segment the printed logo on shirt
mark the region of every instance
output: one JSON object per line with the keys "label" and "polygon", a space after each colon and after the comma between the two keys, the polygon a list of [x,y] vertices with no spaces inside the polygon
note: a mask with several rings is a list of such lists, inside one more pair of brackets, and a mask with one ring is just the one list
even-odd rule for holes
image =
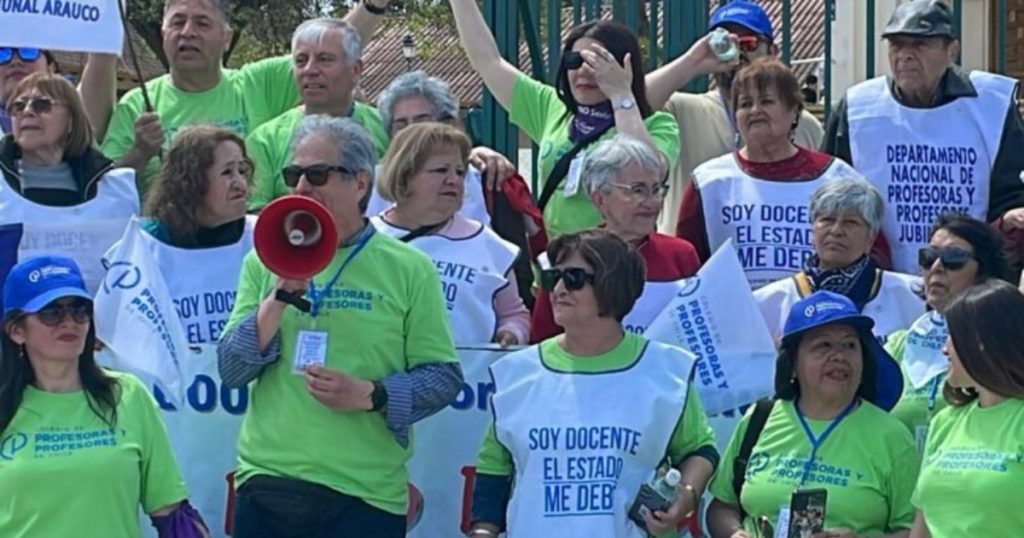
{"label": "printed logo on shirt", "polygon": [[547,427],[531,428],[528,433],[528,449],[538,457],[542,457],[543,503],[543,516],[548,517],[613,515],[613,495],[627,458],[637,455],[642,433],[627,427],[606,425],[585,427]]}
{"label": "printed logo on shirt", "polygon": [[979,157],[976,149],[969,146],[936,146],[925,144],[888,144],[886,148],[886,166],[891,174],[885,193],[887,211],[893,211],[899,228],[897,243],[924,243],[928,241],[931,225],[938,215],[948,212],[967,213],[974,204],[977,188],[974,181],[978,171]]}
{"label": "printed logo on shirt", "polygon": [[0,439],[0,459],[5,460],[13,460],[15,454],[26,446],[28,441],[28,437],[25,433],[15,432]]}
{"label": "printed logo on shirt", "polygon": [[[175,308],[185,329],[189,344],[215,343],[219,340],[220,334],[234,305],[236,291],[220,291],[199,293],[174,299]],[[202,321],[192,321],[197,317]]]}
{"label": "printed logo on shirt", "polygon": [[117,446],[117,432],[109,428],[101,429],[88,429],[80,427],[51,427],[42,429],[31,434],[32,446],[32,457],[37,459],[68,456],[77,452]]}
{"label": "printed logo on shirt", "polygon": [[776,205],[747,203],[722,206],[720,218],[722,229],[732,229],[732,235],[742,265],[747,273],[772,272],[781,269],[799,271],[804,266],[804,262],[813,254],[809,209],[804,205],[800,206],[780,204]]}
{"label": "printed logo on shirt", "polygon": [[1024,453],[996,451],[978,448],[954,447],[941,449],[928,457],[925,464],[942,474],[956,475],[966,471],[987,471],[999,473],[1007,473],[1011,464],[1024,464]]}
{"label": "printed logo on shirt", "polygon": [[752,475],[764,470],[771,463],[771,456],[766,452],[759,452],[752,455],[748,461],[746,473],[746,477],[748,478]]}
{"label": "printed logo on shirt", "polygon": [[330,310],[351,310],[364,311],[368,312],[374,310],[374,303],[378,303],[382,302],[384,298],[382,294],[370,292],[370,291],[352,288],[338,287],[337,286],[329,290],[322,303],[322,308]]}
{"label": "printed logo on shirt", "polygon": [[[247,121],[245,117],[221,120],[206,120],[192,121],[191,124],[205,124],[223,128],[234,132],[244,138],[247,133]],[[165,139],[164,150],[168,149],[178,131],[190,125],[186,124],[187,125],[169,126],[164,128]]]}
{"label": "printed logo on shirt", "polygon": [[[817,459],[807,469],[804,487],[825,486],[847,487],[852,482],[861,482],[864,478],[864,474],[847,467],[830,464]],[[799,484],[804,475],[807,462],[807,456],[785,456],[779,455],[770,467],[770,473],[766,479],[768,483],[774,483],[792,485]],[[757,471],[747,471],[750,473],[768,470],[767,460],[764,465]]]}

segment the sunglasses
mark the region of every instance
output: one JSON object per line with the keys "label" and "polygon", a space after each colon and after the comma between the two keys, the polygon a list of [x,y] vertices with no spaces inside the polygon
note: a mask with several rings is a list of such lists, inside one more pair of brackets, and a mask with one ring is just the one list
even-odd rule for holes
{"label": "sunglasses", "polygon": [[961,248],[955,247],[937,247],[927,246],[920,249],[918,255],[918,260],[919,266],[923,269],[927,269],[933,266],[936,260],[941,260],[944,267],[949,270],[955,271],[964,267],[970,260],[974,259],[974,255],[970,252]]}
{"label": "sunglasses", "polygon": [[11,103],[9,112],[11,116],[19,116],[25,113],[26,110],[30,110],[36,114],[42,114],[49,113],[53,108],[56,103],[54,100],[48,97],[37,97],[33,98],[19,99]]}
{"label": "sunglasses", "polygon": [[73,321],[78,324],[83,324],[88,323],[92,316],[92,304],[86,301],[77,301],[64,305],[54,303],[46,306],[34,314],[40,322],[49,327],[55,327],[61,324],[67,315],[70,315]]}
{"label": "sunglasses", "polygon": [[593,283],[596,277],[595,274],[586,272],[584,269],[571,267],[563,269],[546,269],[541,271],[540,279],[541,287],[550,294],[561,279],[565,287],[568,291],[577,291],[581,289],[588,283]]}
{"label": "sunglasses", "polygon": [[0,47],[0,65],[5,65],[11,62],[15,54],[24,62],[33,62],[39,59],[42,54],[41,49],[35,48],[22,48]]}
{"label": "sunglasses", "polygon": [[738,36],[738,46],[741,51],[747,53],[753,52],[759,47],[760,43],[760,39],[755,36]]}
{"label": "sunglasses", "polygon": [[338,172],[347,175],[355,175],[354,171],[346,167],[333,165],[318,164],[305,167],[295,165],[291,165],[282,169],[282,174],[286,185],[290,188],[295,188],[304,174],[310,184],[316,187],[320,187],[326,184],[331,172]]}
{"label": "sunglasses", "polygon": [[570,50],[566,52],[563,57],[563,61],[564,65],[567,70],[575,70],[581,68],[585,62],[583,56],[577,51]]}

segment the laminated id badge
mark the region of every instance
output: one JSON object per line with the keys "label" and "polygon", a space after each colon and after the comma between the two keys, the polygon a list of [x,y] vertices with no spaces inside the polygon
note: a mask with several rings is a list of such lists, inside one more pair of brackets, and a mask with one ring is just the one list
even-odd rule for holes
{"label": "laminated id badge", "polygon": [[563,192],[563,197],[568,198],[574,196],[579,190],[581,181],[582,167],[583,162],[586,156],[586,150],[579,153],[570,163]]}
{"label": "laminated id badge", "polygon": [[298,331],[293,366],[293,373],[302,374],[309,366],[326,366],[326,360],[328,336],[327,331],[305,330]]}

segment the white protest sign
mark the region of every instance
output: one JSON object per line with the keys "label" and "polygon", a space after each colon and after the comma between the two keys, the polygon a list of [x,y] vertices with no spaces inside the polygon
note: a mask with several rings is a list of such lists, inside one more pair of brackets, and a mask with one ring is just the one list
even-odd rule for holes
{"label": "white protest sign", "polygon": [[96,295],[94,306],[95,314],[96,336],[111,350],[113,361],[111,367],[133,373],[145,379],[151,379],[163,389],[175,404],[181,404],[184,390],[181,365],[188,355],[189,350],[182,326],[166,284],[152,253],[143,242],[142,231],[137,218],[133,218],[120,242],[106,257],[109,263],[108,271]]}
{"label": "white protest sign", "polygon": [[0,0],[0,46],[29,47],[53,50],[121,54],[124,35],[117,0]]}
{"label": "white protest sign", "polygon": [[488,370],[491,365],[506,354],[521,348],[501,348],[490,344],[477,347],[459,347],[458,352],[464,379],[463,388],[454,402],[438,413],[414,425],[414,444],[413,455],[408,465],[410,481],[421,497],[422,512],[409,526],[408,536],[415,538],[455,538],[465,536],[459,526],[470,510],[467,484],[467,479],[473,475],[476,458],[485,429],[492,418],[490,397],[495,389]]}
{"label": "white protest sign", "polygon": [[776,353],[774,344],[759,308],[753,297],[730,239],[721,246],[693,278],[687,279],[685,285],[650,325],[644,335],[650,339],[679,346],[692,352],[698,358],[694,386],[698,389],[706,413],[711,416],[735,409],[772,394]]}

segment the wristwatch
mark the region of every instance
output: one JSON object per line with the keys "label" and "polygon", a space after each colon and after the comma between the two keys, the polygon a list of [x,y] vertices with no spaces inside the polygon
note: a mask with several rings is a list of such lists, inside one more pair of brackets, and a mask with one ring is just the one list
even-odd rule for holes
{"label": "wristwatch", "polygon": [[388,399],[388,395],[385,387],[383,383],[379,381],[373,381],[373,390],[371,394],[371,411],[380,411],[386,406]]}
{"label": "wristwatch", "polygon": [[626,97],[615,103],[614,108],[626,110],[634,108],[636,105],[636,101],[631,97]]}
{"label": "wristwatch", "polygon": [[374,4],[369,0],[363,0],[363,4],[367,11],[375,15],[381,16],[385,15],[387,11],[387,7],[381,7]]}

